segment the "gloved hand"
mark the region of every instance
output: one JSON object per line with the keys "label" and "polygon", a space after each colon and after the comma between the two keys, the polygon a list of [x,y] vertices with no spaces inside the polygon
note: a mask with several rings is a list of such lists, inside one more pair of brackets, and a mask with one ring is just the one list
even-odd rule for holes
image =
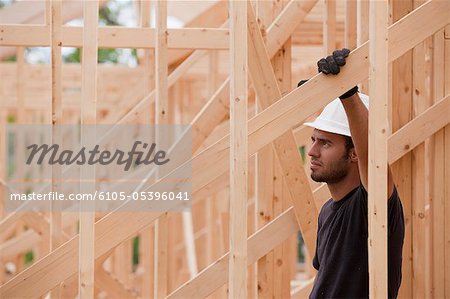
{"label": "gloved hand", "polygon": [[345,65],[346,61],[345,62],[345,58],[349,56],[350,50],[345,48],[341,50],[335,50],[332,55],[328,56],[325,58],[320,59],[317,63],[318,67],[318,72],[322,72],[325,74],[330,74],[330,73],[335,75],[339,73],[340,71],[340,67]]}
{"label": "gloved hand", "polygon": [[[321,59],[317,62],[318,68],[318,72],[321,72],[325,74],[332,74],[336,75],[340,72],[340,68],[346,64],[345,58],[349,56],[350,50],[345,48],[344,48],[341,50],[335,50],[332,55],[326,57]],[[358,86],[355,86],[339,97],[342,100],[352,96],[359,91]]]}

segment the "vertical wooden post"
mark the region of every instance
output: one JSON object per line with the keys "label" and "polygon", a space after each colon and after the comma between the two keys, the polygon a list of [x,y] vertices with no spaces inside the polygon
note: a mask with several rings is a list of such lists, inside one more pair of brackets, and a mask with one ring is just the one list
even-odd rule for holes
{"label": "vertical wooden post", "polygon": [[[445,160],[445,127],[434,134],[433,140],[434,146],[432,153],[432,164],[433,169],[431,174],[432,190],[432,206],[432,214],[431,218],[432,222],[432,291],[431,295],[435,298],[445,298],[445,269],[442,265],[445,260],[445,165],[441,162]],[[433,94],[435,102],[444,97],[445,61],[445,33],[443,28],[433,36]]]}
{"label": "vertical wooden post", "polygon": [[[52,132],[53,143],[60,144],[62,140],[61,137],[60,130],[54,127],[62,124],[62,99],[61,76],[62,63],[61,50],[61,33],[62,29],[61,8],[61,1],[55,0],[51,0],[51,57],[52,81],[52,118],[53,134]],[[54,207],[52,202],[52,208],[50,224],[51,243],[50,247],[52,251],[59,246],[61,241],[62,230],[61,213],[53,210]],[[61,167],[58,165],[52,165],[52,190],[57,191],[60,185],[59,181],[62,177]]]}
{"label": "vertical wooden post", "polygon": [[[445,288],[445,298],[450,298],[450,187],[448,183],[444,187],[445,192],[444,196],[445,208],[445,224],[444,222],[445,232],[444,240],[445,248],[444,250],[445,254],[445,259],[444,263],[445,273],[445,282],[444,280]],[[445,29],[444,62],[444,67],[445,71],[444,78],[444,94],[450,94],[450,25],[447,25]],[[445,126],[445,150],[444,154],[446,158],[444,160],[445,165],[444,176],[444,182],[448,182],[450,178],[450,125]]]}
{"label": "vertical wooden post", "polygon": [[[142,230],[139,235],[139,249],[140,265],[143,269],[141,284],[141,294],[142,298],[151,298],[154,293],[154,240],[155,236],[154,227],[153,225]],[[142,51],[144,56],[140,62],[144,68],[144,72],[146,79],[145,89],[148,94],[154,87],[154,49],[147,49]],[[145,28],[150,27],[151,2],[146,0],[141,0],[139,10],[140,22],[140,26]],[[155,112],[151,111],[147,111],[149,116]],[[148,106],[153,107],[150,103]],[[148,123],[150,124],[150,116]]]}
{"label": "vertical wooden post", "polygon": [[229,298],[247,298],[247,180],[248,172],[247,105],[247,1],[230,1],[230,60],[231,64],[230,101],[230,214],[230,243],[229,266]]}
{"label": "vertical wooden post", "polygon": [[346,48],[353,49],[355,49],[357,44],[357,4],[356,0],[349,0],[345,2],[346,11],[345,26],[345,41],[344,43]]}
{"label": "vertical wooden post", "polygon": [[[84,8],[83,46],[82,53],[82,103],[81,108],[82,138],[88,136],[92,133],[86,127],[86,125],[94,125],[96,122],[97,80],[97,55],[98,33],[98,13],[99,9],[98,0],[92,0],[83,2]],[[79,245],[79,292],[81,298],[94,298],[94,273],[95,233],[94,229],[95,211],[84,211],[80,203],[80,222]],[[87,168],[82,168],[81,173],[81,179],[86,179],[93,180],[89,187],[84,182],[79,190],[83,193],[89,193],[94,194],[95,190],[95,172],[88,172]]]}
{"label": "vertical wooden post", "polygon": [[[412,155],[410,151],[395,163],[391,167],[394,179],[402,202],[405,220],[405,236],[403,250],[402,275],[402,284],[399,293],[399,298],[412,298],[412,227],[411,222],[412,200]],[[410,50],[393,62],[392,67],[392,114],[392,131],[395,132],[411,120],[412,112],[412,51]],[[393,1],[393,22],[397,21],[410,12],[413,8],[413,0],[407,1]]]}
{"label": "vertical wooden post", "polygon": [[323,34],[323,45],[324,55],[328,55],[335,50],[336,46],[336,0],[324,0],[325,5],[324,7]]}
{"label": "vertical wooden post", "polygon": [[369,236],[368,244],[369,262],[369,289],[370,298],[387,298],[387,192],[387,170],[388,165],[387,154],[388,120],[388,37],[388,1],[372,1],[370,5],[369,35],[370,39],[370,70],[369,74],[370,82],[370,96],[371,100],[369,118],[369,158],[368,181],[368,204]]}
{"label": "vertical wooden post", "polygon": [[[24,47],[17,47],[16,55],[17,72],[16,76],[17,80],[17,88],[16,86],[17,94],[17,124],[26,124],[26,118],[24,96],[25,83],[22,77],[25,72],[25,66]],[[24,178],[25,173],[22,164],[17,162],[24,161],[24,150],[19,150],[15,156],[16,159],[15,164],[16,165],[15,170],[17,177]],[[24,254],[20,253],[15,257],[16,271],[21,272],[24,268]],[[16,136],[18,137],[15,146],[19,149],[25,149],[25,139],[23,134],[20,133]],[[16,229],[16,236],[18,236],[24,232],[23,222],[18,222]]]}
{"label": "vertical wooden post", "polygon": [[[429,217],[426,209],[428,198],[429,185],[428,178],[429,171],[428,166],[429,140],[426,140],[415,148],[412,152],[412,238],[413,268],[412,279],[413,289],[412,298],[423,298],[428,297],[429,283],[429,252],[426,247],[431,243],[427,239],[427,221]],[[413,117],[418,115],[428,107],[430,99],[428,95],[427,80],[428,64],[426,60],[427,51],[426,47],[428,39],[413,48],[413,91],[412,95],[413,103]],[[424,1],[418,0],[414,0],[414,8],[419,7]]]}
{"label": "vertical wooden post", "polygon": [[[256,165],[255,169],[256,177],[255,209],[256,213],[256,224],[259,229],[275,218],[273,210],[274,168],[274,155],[272,143],[259,150],[256,156]],[[274,251],[271,251],[257,261],[257,289],[259,298],[274,298],[273,280],[275,279],[274,274]],[[273,19],[272,6],[275,5],[273,1],[258,1],[256,7],[257,19],[261,29],[265,31],[270,25]],[[261,104],[256,104],[256,111],[261,111]],[[257,96],[256,101],[260,102]]]}
{"label": "vertical wooden post", "polygon": [[[274,269],[273,273],[274,295],[275,298],[289,298],[290,294],[290,267],[286,251],[289,241],[285,241],[274,249],[274,258],[273,265]],[[292,89],[291,84],[291,38],[289,38],[283,46],[273,58],[272,63],[277,81],[282,94],[289,92]],[[285,187],[286,189],[288,187],[284,183],[284,175],[278,159],[274,156],[273,163],[274,174],[273,189],[273,213],[274,217],[279,216],[283,211],[284,202],[289,199],[283,196]],[[293,202],[290,200],[289,204]]]}
{"label": "vertical wooden post", "polygon": [[[361,45],[369,39],[369,0],[358,0],[357,5],[357,46]],[[364,80],[361,84],[361,89],[360,87],[361,92],[368,94],[368,84],[369,86],[368,80]]]}
{"label": "vertical wooden post", "polygon": [[[155,77],[156,81],[155,118],[156,125],[163,125],[168,123],[168,89],[167,78],[168,74],[167,43],[167,1],[155,1],[156,15],[156,32],[155,55]],[[167,261],[168,257],[168,218],[166,212],[156,221],[155,228],[155,253],[154,292],[154,298],[158,299],[166,296],[168,291],[167,287],[168,277],[167,269],[168,265]],[[161,139],[158,133],[156,139]],[[167,135],[165,138],[169,138]],[[159,142],[162,140],[156,140]]]}
{"label": "vertical wooden post", "polygon": [[[61,55],[62,25],[61,9],[62,3],[58,0],[51,0],[51,59],[52,81],[52,104],[51,108],[52,118],[52,143],[62,145],[61,131],[59,127],[62,123],[62,87],[61,89],[62,59]],[[50,250],[52,251],[62,244],[62,215],[56,202],[50,202]],[[60,185],[60,181],[62,178],[62,173],[61,166],[57,164],[52,165],[52,192],[58,192]],[[59,298],[60,296],[60,289],[58,285],[52,292],[52,297]],[[44,255],[45,253],[39,253]]]}

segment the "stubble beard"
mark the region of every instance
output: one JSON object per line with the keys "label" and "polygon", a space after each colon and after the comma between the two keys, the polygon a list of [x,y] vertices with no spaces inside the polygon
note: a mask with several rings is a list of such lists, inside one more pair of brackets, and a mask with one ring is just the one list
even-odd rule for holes
{"label": "stubble beard", "polygon": [[328,184],[332,184],[337,183],[344,179],[348,175],[349,169],[348,162],[348,158],[347,154],[339,160],[334,161],[328,165],[327,169],[324,169],[321,173],[317,173],[311,172],[311,179],[316,182],[324,182]]}

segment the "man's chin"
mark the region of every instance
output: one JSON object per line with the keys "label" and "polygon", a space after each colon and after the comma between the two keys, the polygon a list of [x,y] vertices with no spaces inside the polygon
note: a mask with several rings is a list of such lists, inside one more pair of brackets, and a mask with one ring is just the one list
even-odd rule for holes
{"label": "man's chin", "polygon": [[312,174],[311,175],[311,179],[316,182],[325,182],[323,178],[319,176]]}

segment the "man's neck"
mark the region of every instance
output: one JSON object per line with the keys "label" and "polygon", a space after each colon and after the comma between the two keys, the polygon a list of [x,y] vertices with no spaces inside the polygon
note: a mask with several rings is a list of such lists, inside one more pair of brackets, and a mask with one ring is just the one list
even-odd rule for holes
{"label": "man's neck", "polygon": [[346,178],[341,181],[337,183],[327,183],[329,190],[333,200],[335,201],[339,201],[340,200],[351,191],[360,185],[360,181],[359,176],[347,176]]}

